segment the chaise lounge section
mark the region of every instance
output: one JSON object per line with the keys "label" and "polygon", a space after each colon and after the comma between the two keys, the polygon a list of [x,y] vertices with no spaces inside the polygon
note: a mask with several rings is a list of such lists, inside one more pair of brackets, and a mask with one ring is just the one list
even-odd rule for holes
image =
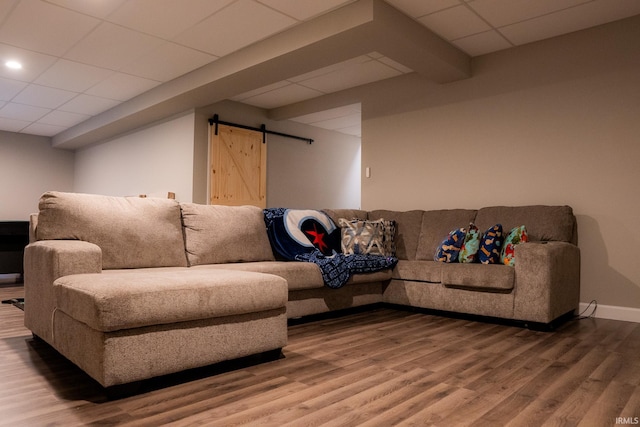
{"label": "chaise lounge section", "polygon": [[[261,208],[246,206],[236,207],[179,203],[174,200],[49,192],[41,197],[39,214],[33,216],[31,241],[25,251],[25,325],[106,388],[262,352],[277,351],[287,344],[287,319],[380,303],[510,319],[529,323],[551,324],[578,308],[580,263],[575,218],[569,206],[488,207],[477,210],[395,211],[325,210],[337,224],[339,218],[394,221],[397,262],[396,267],[372,273],[355,274],[338,290],[326,287],[317,264],[277,260],[270,245]],[[526,223],[530,242],[515,246],[516,266],[444,263],[433,261],[434,252],[447,232],[475,221],[480,229],[501,222],[505,229]]]}

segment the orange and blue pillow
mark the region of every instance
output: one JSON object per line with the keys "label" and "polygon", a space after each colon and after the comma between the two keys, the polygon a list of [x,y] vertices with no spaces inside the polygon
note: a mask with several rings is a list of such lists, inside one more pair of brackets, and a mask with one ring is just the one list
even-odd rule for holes
{"label": "orange and blue pillow", "polygon": [[481,245],[478,254],[479,262],[483,264],[495,264],[500,262],[500,258],[502,246],[502,224],[496,224],[484,232],[481,241]]}
{"label": "orange and blue pillow", "polygon": [[528,241],[528,236],[525,225],[521,225],[523,226],[516,227],[511,230],[505,239],[500,258],[500,263],[510,266],[515,266],[515,246]]}
{"label": "orange and blue pillow", "polygon": [[460,250],[464,242],[466,231],[463,227],[450,232],[446,238],[442,242],[437,249],[434,258],[435,261],[449,263],[457,262]]}
{"label": "orange and blue pillow", "polygon": [[476,261],[478,252],[480,247],[480,240],[481,236],[478,228],[474,223],[470,223],[468,228],[457,260],[461,263],[471,263]]}

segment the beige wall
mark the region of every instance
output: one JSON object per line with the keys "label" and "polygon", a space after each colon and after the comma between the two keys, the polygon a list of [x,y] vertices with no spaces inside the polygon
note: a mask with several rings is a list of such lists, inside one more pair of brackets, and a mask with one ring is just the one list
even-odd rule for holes
{"label": "beige wall", "polygon": [[573,207],[578,220],[582,265],[581,302],[597,300],[599,304],[640,308],[640,264],[635,255],[640,244],[640,202],[638,187],[640,177],[640,21],[633,19],[559,38],[476,58],[472,79],[441,86],[425,85],[421,88],[396,89],[389,107],[374,102],[364,105],[362,156],[363,168],[371,167],[371,179],[363,178],[362,203],[364,209],[384,208],[399,209],[477,208],[490,205],[565,204]]}
{"label": "beige wall", "polygon": [[0,220],[6,221],[17,220],[28,220],[30,214],[38,211],[38,201],[43,192],[51,190],[71,191],[73,187],[73,174],[74,152],[51,148],[50,138],[46,137],[21,134],[0,131]]}
{"label": "beige wall", "polygon": [[193,190],[193,165],[194,113],[190,112],[184,114],[96,145],[80,149],[76,153],[74,191],[79,192],[120,196],[129,196],[143,194],[156,197],[166,197],[168,192],[174,192],[178,200],[191,203]]}

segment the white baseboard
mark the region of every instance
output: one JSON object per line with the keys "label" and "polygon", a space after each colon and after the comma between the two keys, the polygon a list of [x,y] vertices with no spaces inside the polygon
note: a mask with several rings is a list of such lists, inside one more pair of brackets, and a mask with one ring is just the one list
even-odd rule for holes
{"label": "white baseboard", "polygon": [[[604,305],[598,304],[593,317],[606,319],[626,321],[640,323],[640,309],[627,307]],[[588,316],[592,312],[594,305],[592,304],[590,308],[588,303],[579,303],[579,311],[582,316]]]}

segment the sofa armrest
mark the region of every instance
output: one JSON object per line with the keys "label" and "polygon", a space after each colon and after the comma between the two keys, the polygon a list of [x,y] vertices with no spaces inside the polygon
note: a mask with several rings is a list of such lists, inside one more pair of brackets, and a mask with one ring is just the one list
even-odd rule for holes
{"label": "sofa armrest", "polygon": [[102,251],[97,245],[87,242],[75,240],[44,240],[31,243],[25,249],[24,261],[25,325],[37,336],[52,344],[51,319],[55,306],[55,302],[53,290],[53,282],[60,277],[73,274],[92,273],[100,273],[102,269]]}
{"label": "sofa armrest", "polygon": [[578,308],[580,293],[580,249],[574,244],[563,242],[530,242],[515,246],[515,272],[516,278],[514,300],[514,318],[535,322],[548,323],[562,315]]}

